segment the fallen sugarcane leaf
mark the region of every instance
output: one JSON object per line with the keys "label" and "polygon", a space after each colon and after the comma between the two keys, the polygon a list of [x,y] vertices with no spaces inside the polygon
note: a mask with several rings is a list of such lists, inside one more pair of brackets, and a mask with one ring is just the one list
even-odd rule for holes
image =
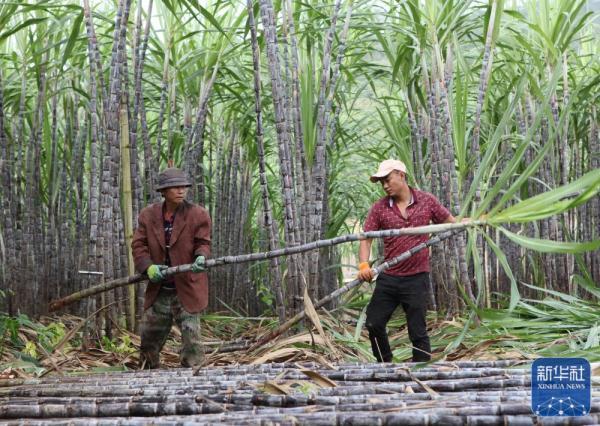
{"label": "fallen sugarcane leaf", "polygon": [[[434,390],[426,383],[415,377],[415,375],[407,368],[405,369],[400,369],[406,372],[408,372],[407,373],[411,379],[412,380],[425,390],[430,396],[432,400],[435,400],[440,398],[440,397],[439,393]],[[406,392],[409,393],[411,392]]]}
{"label": "fallen sugarcane leaf", "polygon": [[289,395],[289,391],[282,386],[273,381],[265,381],[263,384],[263,391],[266,393],[278,395]]}
{"label": "fallen sugarcane leaf", "polygon": [[437,399],[441,396],[440,395],[428,385],[424,382],[418,379],[411,375],[414,381],[418,384],[430,395],[432,399]]}
{"label": "fallen sugarcane leaf", "polygon": [[271,361],[280,360],[282,359],[286,360],[303,351],[297,348],[283,348],[275,351],[270,351],[264,355],[252,361],[250,364],[262,364]]}
{"label": "fallen sugarcane leaf", "polygon": [[323,328],[318,314],[315,309],[311,299],[310,298],[307,287],[305,287],[304,292],[304,308],[307,316],[313,324],[319,333],[323,338],[327,347],[328,347],[332,354],[341,359],[340,353],[337,351],[326,334]]}
{"label": "fallen sugarcane leaf", "polygon": [[309,377],[321,387],[324,388],[328,388],[337,387],[337,384],[332,380],[314,371],[310,370],[301,370],[302,373]]}

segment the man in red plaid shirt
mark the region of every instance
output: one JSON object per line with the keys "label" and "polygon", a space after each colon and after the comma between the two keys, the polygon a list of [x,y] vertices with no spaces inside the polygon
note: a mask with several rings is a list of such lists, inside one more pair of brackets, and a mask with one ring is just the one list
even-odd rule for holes
{"label": "man in red plaid shirt", "polygon": [[[427,297],[430,267],[428,250],[421,250],[413,256],[378,275],[374,292],[367,308],[366,326],[368,330],[373,353],[379,362],[392,362],[392,354],[386,330],[386,326],[395,309],[401,304],[405,312],[409,337],[413,346],[412,355],[412,362],[430,361],[431,351],[426,322]],[[380,182],[387,195],[375,203],[371,208],[363,226],[364,232],[371,231],[430,225],[430,223],[455,223],[455,218],[432,194],[410,187],[406,180],[406,165],[399,160],[386,160],[381,163],[377,172],[369,178],[373,182]],[[427,240],[428,235],[407,235],[403,236],[384,238],[384,257],[386,261],[391,259]],[[374,278],[369,263],[372,239],[360,240],[359,253],[359,279],[370,282]]]}

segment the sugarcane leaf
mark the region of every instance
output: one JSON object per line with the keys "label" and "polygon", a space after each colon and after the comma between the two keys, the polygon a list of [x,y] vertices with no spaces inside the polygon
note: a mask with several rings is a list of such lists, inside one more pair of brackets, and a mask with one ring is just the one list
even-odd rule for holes
{"label": "sugarcane leaf", "polygon": [[337,351],[332,344],[328,336],[325,332],[322,326],[321,321],[317,312],[316,311],[308,293],[308,286],[304,286],[304,308],[307,318],[309,318],[319,333],[323,338],[327,346],[331,351],[332,353],[336,353]]}
{"label": "sugarcane leaf", "polygon": [[[568,45],[572,42],[572,40],[577,33],[579,33],[582,28],[587,24],[588,18],[592,17],[594,13],[590,11],[585,14],[578,20],[576,24],[571,27],[572,28],[570,32],[562,37],[561,36],[562,48],[566,49]],[[585,3],[581,1],[580,6]]]}
{"label": "sugarcane leaf", "polygon": [[594,282],[579,274],[574,274],[573,279],[574,283],[583,288],[587,291],[592,294],[597,298],[600,299],[600,289]]}
{"label": "sugarcane leaf", "polygon": [[278,384],[273,381],[265,381],[262,387],[264,392],[266,393],[278,395],[289,395],[289,391],[282,386]]}
{"label": "sugarcane leaf", "polygon": [[554,145],[550,142],[544,144],[533,160],[508,189],[505,189],[507,182],[514,177],[514,173],[516,169],[521,162],[524,155],[527,149],[534,149],[531,145],[523,141],[503,171],[500,177],[494,186],[487,194],[479,210],[480,213],[485,212],[487,208],[501,191],[505,191],[501,198],[492,209],[490,209],[488,214],[491,216],[505,205],[508,200],[513,196],[539,167],[547,154]]}
{"label": "sugarcane leaf", "polygon": [[[513,113],[517,103],[516,96],[504,112],[501,119],[496,128],[491,138],[488,142],[484,156],[475,174],[473,181],[465,198],[460,215],[465,216],[467,212],[467,207],[472,201],[477,189],[481,185],[484,176],[490,169],[492,164],[496,159],[496,154],[498,146],[501,142],[505,127],[512,118]],[[520,78],[517,84],[517,93],[521,93],[525,86],[527,80],[525,72]],[[534,135],[531,129],[539,124],[540,119],[538,116],[537,124],[532,124],[529,134]]]}
{"label": "sugarcane leaf", "polygon": [[5,39],[21,30],[22,29],[32,25],[34,25],[45,21],[49,18],[43,17],[45,18],[32,18],[28,19],[16,26],[11,28],[0,35],[0,42],[4,41]]}
{"label": "sugarcane leaf", "polygon": [[492,38],[494,45],[496,42],[500,29],[500,22],[504,12],[504,0],[497,0],[497,8],[495,17],[495,21],[493,25],[493,36],[492,34],[493,40]]}
{"label": "sugarcane leaf", "polygon": [[465,290],[464,284],[457,280],[456,285],[465,303],[471,308],[472,312],[476,312],[478,311],[478,307],[477,306],[474,302],[467,294]]}
{"label": "sugarcane leaf", "polygon": [[546,253],[578,253],[600,249],[600,239],[594,240],[590,242],[562,242],[528,237],[516,234],[502,227],[498,228],[511,240],[517,244],[529,249]]}
{"label": "sugarcane leaf", "polygon": [[276,360],[288,359],[302,351],[300,349],[291,347],[286,347],[276,350],[270,350],[264,355],[253,360],[252,360],[251,364],[262,364],[268,362],[272,362]]}
{"label": "sugarcane leaf", "polygon": [[440,397],[439,393],[438,393],[425,382],[420,380],[411,373],[409,372],[411,379],[415,382],[429,394],[431,399],[434,400],[439,399]]}
{"label": "sugarcane leaf", "polygon": [[578,179],[570,183],[527,199],[507,208],[487,219],[489,224],[497,224],[507,222],[528,222],[541,219],[558,214],[575,207],[585,202],[595,196],[600,192],[600,168],[587,173]]}
{"label": "sugarcane leaf", "polygon": [[567,303],[572,304],[579,302],[581,300],[576,297],[568,294],[537,286],[526,283],[522,283],[522,285],[540,292],[548,294],[556,297],[563,300]]}
{"label": "sugarcane leaf", "polygon": [[[477,285],[477,299],[479,300],[484,294],[484,273],[482,265],[483,263],[480,256],[480,252],[477,247],[477,230],[469,228],[467,231],[468,232],[467,247],[467,258],[465,259],[468,263],[471,256],[474,272],[474,278]],[[481,315],[480,311],[477,315]]]}
{"label": "sugarcane leaf", "polygon": [[583,347],[584,350],[588,350],[600,346],[600,325],[597,324],[590,328],[590,329],[585,343]]}
{"label": "sugarcane leaf", "polygon": [[17,9],[21,4],[19,3],[3,2],[3,6],[0,10],[3,13],[0,13],[0,28],[5,28],[10,20],[12,19],[14,14]]}
{"label": "sugarcane leaf", "polygon": [[476,315],[474,311],[471,311],[460,332],[458,336],[451,342],[445,347],[444,353],[448,353],[453,351],[458,348],[463,341],[464,341],[467,336],[467,332],[468,332]]}
{"label": "sugarcane leaf", "polygon": [[577,207],[585,203],[595,197],[600,193],[600,173],[598,173],[598,179],[595,184],[590,185],[585,189],[576,197],[572,200],[570,204],[566,206],[566,211]]}
{"label": "sugarcane leaf", "polygon": [[597,284],[594,280],[588,268],[586,267],[584,257],[580,254],[576,254],[574,257],[580,272],[580,274],[574,274],[573,279],[576,284],[582,287],[587,291],[594,295],[600,299],[600,289]]}
{"label": "sugarcane leaf", "polygon": [[324,388],[330,388],[337,387],[337,384],[332,380],[322,375],[317,372],[310,370],[301,370],[301,372],[313,380],[319,387]]}
{"label": "sugarcane leaf", "polygon": [[[4,233],[0,232],[0,254],[2,255],[2,259],[6,259],[6,251],[4,241],[3,234]],[[4,294],[0,292],[0,297],[4,296],[2,295]],[[4,334],[0,333],[0,337],[1,336]]]}
{"label": "sugarcane leaf", "polygon": [[516,280],[513,274],[505,254],[490,237],[486,233],[482,233],[486,239],[487,242],[494,252],[494,253],[502,266],[510,281],[511,292],[510,293],[510,300],[508,312],[512,312],[517,305],[520,299],[520,294],[518,289]]}
{"label": "sugarcane leaf", "polygon": [[376,30],[374,33],[375,36],[378,40],[383,51],[387,58],[390,63],[394,63],[394,56],[390,49],[389,43],[387,41],[383,35],[381,31]]}
{"label": "sugarcane leaf", "polygon": [[[202,25],[206,27],[197,17],[195,11],[194,13],[194,8],[198,10],[202,16],[203,16],[223,35],[228,38],[230,38],[223,29],[216,17],[207,10],[207,9],[200,5],[197,0],[181,0],[182,4],[186,7],[195,19]],[[239,14],[243,15],[244,13]]]}
{"label": "sugarcane leaf", "polygon": [[224,301],[219,298],[217,298],[218,301],[233,314],[239,317],[244,317],[232,307]]}
{"label": "sugarcane leaf", "polygon": [[62,70],[66,62],[70,57],[74,46],[77,39],[79,35],[81,24],[83,20],[84,14],[82,9],[79,15],[75,18],[71,32],[64,50],[63,57],[61,63],[60,69]]}
{"label": "sugarcane leaf", "polygon": [[21,370],[39,377],[45,373],[47,369],[41,366],[37,365],[37,362],[32,362],[26,361],[22,359],[18,359],[7,363],[3,363],[1,368],[4,370],[8,368]]}
{"label": "sugarcane leaf", "polygon": [[363,327],[366,320],[366,310],[368,305],[365,305],[362,309],[357,321],[356,327],[354,335],[354,341],[357,342],[359,341],[361,336]]}

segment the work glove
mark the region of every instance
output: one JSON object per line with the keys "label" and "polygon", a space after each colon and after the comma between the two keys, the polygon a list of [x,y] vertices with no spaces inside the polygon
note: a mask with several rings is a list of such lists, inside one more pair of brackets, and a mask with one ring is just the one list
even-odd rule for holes
{"label": "work glove", "polygon": [[359,267],[358,278],[363,281],[371,282],[374,276],[374,275],[368,262],[360,262]]}
{"label": "work glove", "polygon": [[194,262],[191,267],[191,271],[195,273],[204,272],[206,269],[206,261],[204,256],[200,255],[201,256],[197,256]]}
{"label": "work glove", "polygon": [[151,264],[146,271],[146,273],[151,282],[156,283],[162,281],[166,278],[165,274],[166,268],[167,270],[169,266],[163,265]]}

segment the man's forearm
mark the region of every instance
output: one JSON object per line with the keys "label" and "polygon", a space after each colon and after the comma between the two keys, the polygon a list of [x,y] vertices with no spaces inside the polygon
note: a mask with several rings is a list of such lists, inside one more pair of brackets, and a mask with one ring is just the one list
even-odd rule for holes
{"label": "man's forearm", "polygon": [[368,262],[370,257],[371,246],[372,240],[361,240],[359,246],[359,263],[366,262]]}

